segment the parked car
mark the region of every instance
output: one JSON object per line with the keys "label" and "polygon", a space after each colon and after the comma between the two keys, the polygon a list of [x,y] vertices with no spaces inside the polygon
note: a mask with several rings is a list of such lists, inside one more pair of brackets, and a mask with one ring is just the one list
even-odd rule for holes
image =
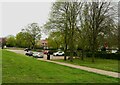
{"label": "parked car", "polygon": [[32,56],[33,54],[33,52],[29,51],[30,52],[26,52],[25,55]]}
{"label": "parked car", "polygon": [[112,53],[117,53],[117,50],[112,50],[111,54]]}
{"label": "parked car", "polygon": [[24,51],[28,51],[27,52],[31,50],[30,48],[25,48]]}
{"label": "parked car", "polygon": [[33,57],[38,58],[43,58],[43,53],[41,52],[37,53],[35,53],[34,52]]}
{"label": "parked car", "polygon": [[63,56],[65,54],[63,53],[65,52],[59,51],[52,54],[55,56]]}

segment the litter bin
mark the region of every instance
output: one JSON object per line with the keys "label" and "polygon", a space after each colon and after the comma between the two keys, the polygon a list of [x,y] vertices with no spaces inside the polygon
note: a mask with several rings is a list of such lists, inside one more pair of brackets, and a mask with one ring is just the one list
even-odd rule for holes
{"label": "litter bin", "polygon": [[50,53],[48,51],[47,56],[47,60],[50,60]]}

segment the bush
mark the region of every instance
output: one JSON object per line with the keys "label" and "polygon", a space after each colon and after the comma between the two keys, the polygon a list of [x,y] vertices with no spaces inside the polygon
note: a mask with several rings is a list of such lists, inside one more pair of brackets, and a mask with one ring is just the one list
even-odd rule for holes
{"label": "bush", "polygon": [[46,50],[58,50],[55,48],[49,48]]}
{"label": "bush", "polygon": [[[120,53],[112,53],[100,52],[96,52],[95,55],[96,59],[97,58],[109,59],[113,59],[120,60]],[[92,54],[94,53],[90,52],[86,52],[86,57],[92,57]]]}
{"label": "bush", "polygon": [[[66,52],[66,56],[70,56],[70,53],[72,52],[68,51]],[[73,52],[73,56],[77,56],[77,52]]]}

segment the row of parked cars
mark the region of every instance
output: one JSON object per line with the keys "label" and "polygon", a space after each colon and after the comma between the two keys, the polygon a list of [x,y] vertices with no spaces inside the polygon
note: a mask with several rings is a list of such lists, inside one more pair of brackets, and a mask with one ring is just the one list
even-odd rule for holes
{"label": "row of parked cars", "polygon": [[32,56],[35,58],[43,58],[43,56],[44,56],[42,52],[35,52],[29,51],[25,53],[25,55]]}
{"label": "row of parked cars", "polygon": [[33,52],[29,50],[32,50],[27,48],[23,51],[27,51],[26,54],[26,55],[35,57],[39,57],[42,58],[45,53],[46,55],[49,54],[55,56],[64,56],[64,52],[62,51],[58,51],[53,53],[52,51],[48,51],[40,52]]}

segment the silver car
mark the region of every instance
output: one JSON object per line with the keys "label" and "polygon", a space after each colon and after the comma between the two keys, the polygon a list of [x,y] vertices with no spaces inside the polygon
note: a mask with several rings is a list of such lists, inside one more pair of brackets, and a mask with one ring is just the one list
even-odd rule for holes
{"label": "silver car", "polygon": [[33,57],[38,58],[43,58],[43,53],[41,52],[37,53],[33,53]]}

